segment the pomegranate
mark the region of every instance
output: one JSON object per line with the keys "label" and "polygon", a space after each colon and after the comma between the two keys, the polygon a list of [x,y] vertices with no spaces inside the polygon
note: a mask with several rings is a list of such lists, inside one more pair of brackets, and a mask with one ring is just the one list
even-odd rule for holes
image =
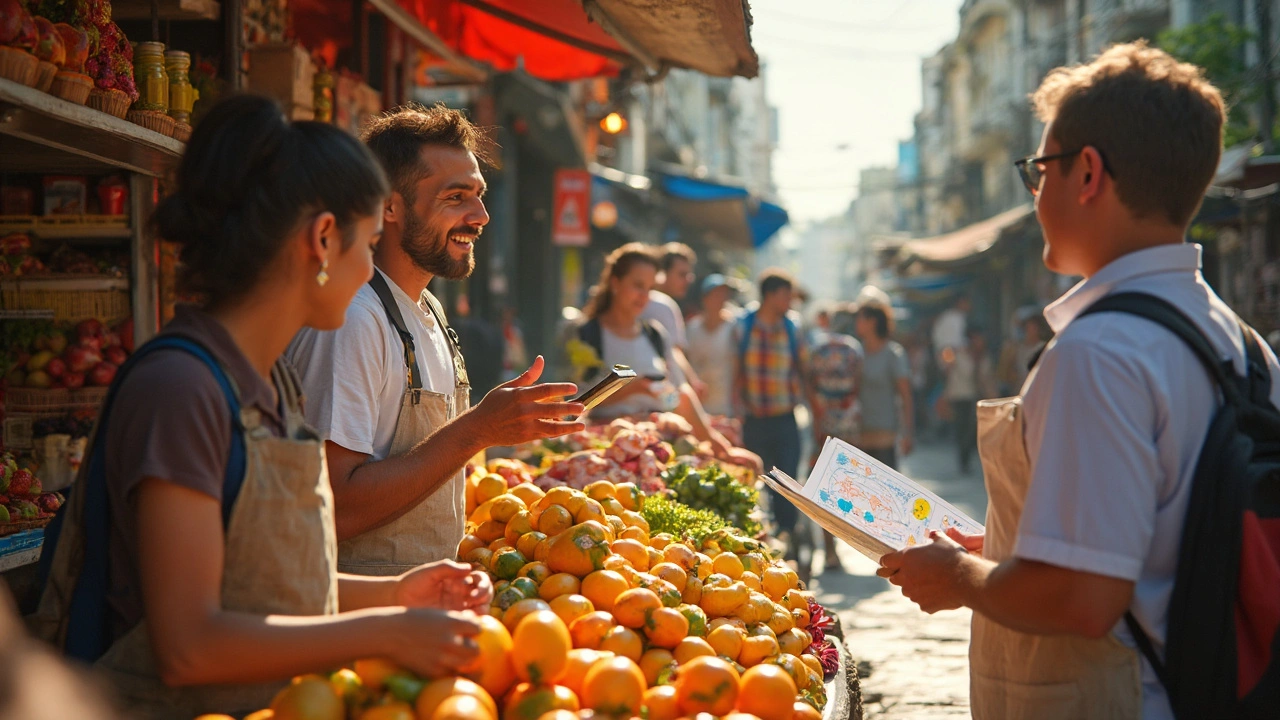
{"label": "pomegranate", "polygon": [[116,366],[107,362],[101,362],[93,367],[88,376],[89,385],[102,387],[109,386],[115,377],[117,370]]}
{"label": "pomegranate", "polygon": [[101,362],[101,356],[95,351],[89,348],[77,345],[69,348],[65,351],[63,358],[66,364],[66,368],[72,372],[81,373],[85,373],[94,367],[97,363]]}
{"label": "pomegranate", "polygon": [[45,372],[54,378],[61,378],[67,373],[67,364],[60,358],[55,357],[48,362],[45,367]]}
{"label": "pomegranate", "polygon": [[126,352],[120,346],[113,346],[105,349],[103,354],[106,361],[118,367],[124,364],[127,358]]}
{"label": "pomegranate", "polygon": [[67,389],[77,389],[83,387],[85,384],[85,376],[83,373],[73,372],[68,372],[62,376],[61,381]]}

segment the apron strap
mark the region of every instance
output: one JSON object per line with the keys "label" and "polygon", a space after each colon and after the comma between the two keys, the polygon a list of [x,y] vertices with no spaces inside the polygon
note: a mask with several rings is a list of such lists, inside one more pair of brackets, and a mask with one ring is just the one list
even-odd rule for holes
{"label": "apron strap", "polygon": [[451,358],[455,369],[457,384],[461,386],[470,386],[469,377],[466,370],[459,337],[455,330],[447,323],[443,309],[436,298],[428,291],[424,290],[422,298],[426,303],[432,315],[446,334],[449,341]]}
{"label": "apron strap", "polygon": [[408,329],[390,288],[386,280],[380,272],[376,270],[369,284],[377,295],[393,327],[401,339],[407,371],[408,387],[414,390],[422,389],[421,375],[416,358],[415,345],[413,335]]}
{"label": "apron strap", "polygon": [[[247,453],[241,419],[238,392],[232,380],[208,350],[191,338],[173,334],[159,336],[144,345],[122,366],[108,393],[93,436],[92,446],[82,478],[83,563],[79,571],[70,603],[64,652],[67,656],[91,663],[102,657],[113,641],[108,620],[110,510],[106,486],[105,445],[107,423],[116,395],[124,380],[142,358],[155,352],[168,349],[186,352],[202,361],[212,372],[228,402],[233,430],[222,494],[222,512],[224,528],[229,524],[231,513],[243,483],[247,465]],[[57,515],[48,528],[39,571],[41,587],[46,585],[63,523],[67,515],[67,505]]]}

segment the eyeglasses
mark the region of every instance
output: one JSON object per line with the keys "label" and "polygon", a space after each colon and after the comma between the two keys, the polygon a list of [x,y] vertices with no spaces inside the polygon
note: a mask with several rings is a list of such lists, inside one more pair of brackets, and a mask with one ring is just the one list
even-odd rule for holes
{"label": "eyeglasses", "polygon": [[[1033,197],[1038,196],[1043,178],[1043,171],[1039,165],[1052,161],[1076,156],[1083,152],[1083,147],[1074,151],[1052,155],[1027,157],[1014,162],[1024,186]],[[1104,156],[1098,151],[1102,162],[1103,170],[1114,177],[1114,173],[1110,170]]]}

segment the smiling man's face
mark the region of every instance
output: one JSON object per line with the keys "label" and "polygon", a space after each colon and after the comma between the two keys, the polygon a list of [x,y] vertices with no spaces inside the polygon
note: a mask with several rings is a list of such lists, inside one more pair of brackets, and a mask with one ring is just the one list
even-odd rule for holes
{"label": "smiling man's face", "polygon": [[421,158],[429,174],[417,183],[412,204],[407,202],[401,244],[404,251],[418,267],[435,276],[447,279],[461,279],[469,276],[475,267],[474,246],[489,218],[482,199],[487,187],[474,154],[463,149],[440,145],[429,145],[422,148]]}

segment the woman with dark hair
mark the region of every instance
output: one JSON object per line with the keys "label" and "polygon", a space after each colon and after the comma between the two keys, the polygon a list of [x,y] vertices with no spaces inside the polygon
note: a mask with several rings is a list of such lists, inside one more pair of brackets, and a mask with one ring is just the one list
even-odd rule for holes
{"label": "woman with dark hair", "polygon": [[376,161],[358,141],[326,123],[288,122],[274,101],[238,95],[215,106],[194,133],[178,171],[176,191],[162,202],[151,221],[159,237],[181,244],[182,288],[202,298],[199,307],[183,307],[161,335],[139,348],[112,384],[79,479],[46,551],[52,566],[35,625],[70,656],[93,664],[140,718],[188,718],[205,713],[239,713],[266,706],[292,675],[322,671],[362,657],[385,657],[423,675],[452,671],[474,659],[475,621],[439,608],[462,610],[486,605],[493,591],[487,581],[464,566],[442,561],[389,579],[339,575],[333,505],[321,440],[303,423],[297,377],[280,356],[300,328],[336,329],[356,291],[369,279],[388,185]]}
{"label": "woman with dark hair", "polygon": [[859,389],[859,403],[861,408],[860,449],[892,468],[897,468],[899,454],[909,454],[913,446],[913,395],[910,380],[910,369],[905,349],[898,343],[890,339],[893,329],[892,307],[881,302],[868,300],[860,306],[856,315],[856,331],[863,347],[862,382]]}
{"label": "woman with dark hair", "polygon": [[602,416],[646,415],[653,412],[676,412],[690,422],[698,439],[710,442],[717,458],[762,471],[759,456],[731,444],[713,428],[697,396],[676,363],[670,338],[659,324],[641,318],[660,267],[660,258],[651,247],[640,243],[630,243],[619,248],[608,256],[599,282],[592,290],[591,298],[584,309],[586,320],[578,329],[576,347],[569,350],[570,358],[590,357],[574,364],[581,369],[584,378],[594,382],[616,363],[631,367],[639,377],[606,400],[595,413]]}

